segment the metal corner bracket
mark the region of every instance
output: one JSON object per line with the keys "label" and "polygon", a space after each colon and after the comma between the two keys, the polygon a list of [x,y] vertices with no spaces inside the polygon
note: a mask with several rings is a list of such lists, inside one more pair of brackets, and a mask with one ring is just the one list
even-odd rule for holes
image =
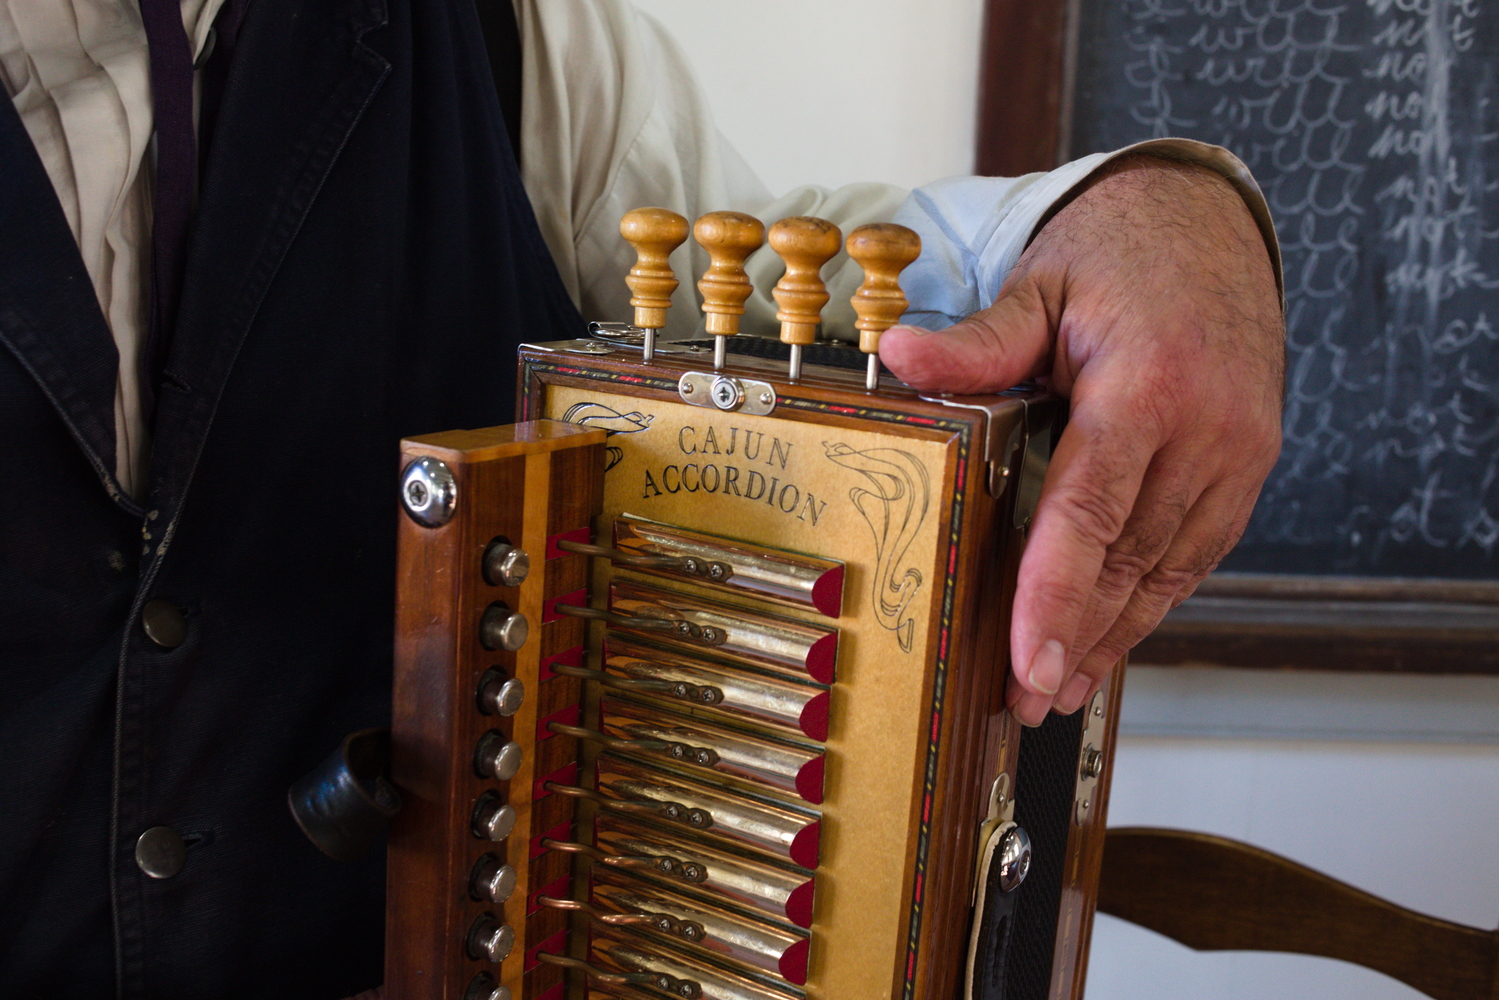
{"label": "metal corner bracket", "polygon": [[[1031,406],[1029,399],[1003,396],[957,396],[949,394],[922,394],[921,400],[947,406],[984,412],[986,419],[983,459],[988,469],[987,486],[990,496],[999,499],[1010,481],[1012,468],[1016,469],[1013,526],[1017,529],[1027,528],[1035,511],[1053,448],[1055,408],[1051,406]],[[1021,417],[1002,441],[1000,413],[1017,403],[1021,406]]]}

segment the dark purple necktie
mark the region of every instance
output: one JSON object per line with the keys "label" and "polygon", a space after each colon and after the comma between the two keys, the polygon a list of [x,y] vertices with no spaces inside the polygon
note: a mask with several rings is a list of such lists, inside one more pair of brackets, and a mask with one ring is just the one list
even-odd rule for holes
{"label": "dark purple necktie", "polygon": [[154,408],[155,391],[170,343],[180,297],[187,242],[195,195],[197,155],[193,115],[193,55],[183,22],[180,0],[139,0],[148,43],[156,150],[156,165],[153,201],[150,319],[142,355],[142,379],[147,405]]}

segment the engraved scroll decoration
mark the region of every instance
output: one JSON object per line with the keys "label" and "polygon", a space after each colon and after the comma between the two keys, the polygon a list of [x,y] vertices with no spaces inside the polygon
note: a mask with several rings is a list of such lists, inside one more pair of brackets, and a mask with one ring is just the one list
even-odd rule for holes
{"label": "engraved scroll decoration", "polygon": [[923,573],[907,559],[911,545],[925,520],[930,498],[929,476],[922,462],[909,452],[884,447],[857,451],[844,444],[824,442],[825,458],[864,476],[871,488],[855,487],[849,493],[851,501],[870,527],[874,537],[877,565],[872,586],[872,606],[880,626],[895,632],[903,652],[912,650],[915,621],[906,611],[923,584]]}
{"label": "engraved scroll decoration", "polygon": [[[603,429],[607,435],[638,433],[649,429],[655,415],[635,411],[625,414],[601,403],[585,402],[575,404],[567,409],[561,419],[566,422]],[[606,473],[617,465],[623,458],[623,448],[606,444]]]}

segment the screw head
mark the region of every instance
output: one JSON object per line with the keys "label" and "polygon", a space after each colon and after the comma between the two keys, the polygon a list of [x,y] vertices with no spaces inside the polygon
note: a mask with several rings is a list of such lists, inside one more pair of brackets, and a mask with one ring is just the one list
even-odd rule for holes
{"label": "screw head", "polygon": [[742,389],[736,380],[726,377],[718,377],[714,382],[711,388],[710,395],[715,405],[722,410],[730,410],[739,406],[744,397]]}
{"label": "screw head", "polygon": [[440,460],[425,456],[411,462],[402,474],[401,495],[403,509],[416,523],[433,529],[447,523],[453,515],[456,505],[456,481],[450,468]]}

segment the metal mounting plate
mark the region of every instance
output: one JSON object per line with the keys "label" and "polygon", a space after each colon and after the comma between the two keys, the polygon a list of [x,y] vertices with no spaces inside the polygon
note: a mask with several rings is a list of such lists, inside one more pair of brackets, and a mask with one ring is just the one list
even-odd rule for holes
{"label": "metal mounting plate", "polygon": [[678,389],[683,401],[696,406],[710,407],[728,412],[741,412],[752,415],[767,415],[775,409],[777,397],[773,386],[768,382],[738,378],[717,373],[689,372],[680,376]]}

